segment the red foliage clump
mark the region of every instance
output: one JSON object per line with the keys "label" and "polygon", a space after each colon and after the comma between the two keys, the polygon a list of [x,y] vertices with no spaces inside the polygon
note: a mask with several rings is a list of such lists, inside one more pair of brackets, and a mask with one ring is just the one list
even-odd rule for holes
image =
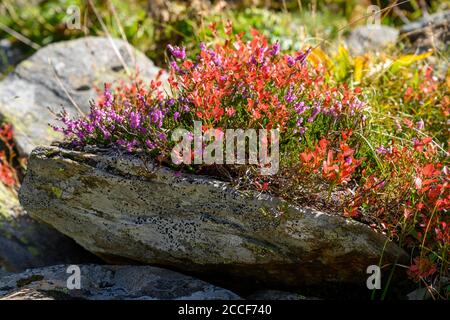
{"label": "red foliage clump", "polygon": [[2,150],[0,150],[0,181],[7,186],[12,187],[17,186],[19,183],[16,170],[15,169],[13,163],[15,155],[14,149],[13,136],[13,132],[11,124],[4,124],[0,126],[0,140],[2,143]]}

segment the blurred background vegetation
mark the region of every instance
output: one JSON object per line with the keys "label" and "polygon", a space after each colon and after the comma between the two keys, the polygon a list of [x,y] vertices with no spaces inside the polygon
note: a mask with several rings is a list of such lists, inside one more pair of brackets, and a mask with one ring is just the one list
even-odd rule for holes
{"label": "blurred background vegetation", "polygon": [[[31,54],[38,48],[53,42],[81,37],[87,35],[104,35],[108,33],[114,37],[125,38],[152,59],[158,66],[165,65],[165,48],[168,43],[185,45],[188,50],[197,47],[199,42],[209,36],[208,25],[213,22],[221,23],[229,19],[233,22],[236,31],[247,31],[254,27],[266,34],[272,41],[279,40],[284,49],[295,49],[324,40],[325,45],[334,43],[348,32],[347,25],[356,26],[366,23],[364,16],[371,1],[363,0],[336,1],[326,0],[320,1],[306,0],[237,0],[231,1],[215,0],[197,0],[175,1],[148,0],[0,0],[0,39],[7,39],[26,56]],[[382,24],[399,25],[407,21],[416,19],[422,15],[425,9],[430,13],[449,6],[447,1],[436,1],[412,0],[405,3],[398,1],[373,1],[371,3],[383,8],[397,2],[400,6],[382,13]],[[67,26],[68,10],[73,5],[79,8],[81,29],[74,29]]]}

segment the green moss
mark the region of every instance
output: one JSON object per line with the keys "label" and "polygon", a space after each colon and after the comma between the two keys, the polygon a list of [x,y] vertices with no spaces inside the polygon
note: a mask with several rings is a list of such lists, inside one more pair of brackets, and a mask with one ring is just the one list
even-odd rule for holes
{"label": "green moss", "polygon": [[60,188],[56,187],[52,186],[54,187],[51,187],[51,189],[54,195],[59,199],[61,198],[62,194],[62,190]]}
{"label": "green moss", "polygon": [[40,254],[39,250],[35,247],[31,246],[27,246],[29,247],[27,248],[30,253],[35,257],[40,255]]}

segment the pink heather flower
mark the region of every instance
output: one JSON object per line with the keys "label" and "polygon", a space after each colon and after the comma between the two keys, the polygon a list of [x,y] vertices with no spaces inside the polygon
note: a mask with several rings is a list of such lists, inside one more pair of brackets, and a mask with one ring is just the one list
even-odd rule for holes
{"label": "pink heather flower", "polygon": [[236,113],[236,110],[233,108],[227,108],[226,111],[227,115],[231,117],[235,115],[234,114]]}
{"label": "pink heather flower", "polygon": [[384,155],[387,154],[388,150],[382,145],[380,147],[376,149],[377,153]]}
{"label": "pink heather flower", "polygon": [[186,138],[188,141],[192,141],[194,140],[194,136],[192,132],[188,132],[186,136]]}

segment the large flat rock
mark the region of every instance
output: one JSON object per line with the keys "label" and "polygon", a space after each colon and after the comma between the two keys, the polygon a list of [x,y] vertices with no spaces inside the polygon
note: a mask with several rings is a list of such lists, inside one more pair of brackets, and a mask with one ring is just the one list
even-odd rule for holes
{"label": "large flat rock", "polygon": [[164,167],[157,167],[147,156],[123,154],[118,151],[77,152],[54,147],[39,147],[32,152],[26,177],[20,191],[21,203],[31,216],[48,223],[92,252],[111,261],[130,260],[172,268],[198,274],[211,275],[217,279],[238,279],[269,288],[301,286],[343,282],[366,286],[367,266],[379,264],[381,255],[383,265],[407,258],[404,251],[364,224],[338,216],[290,205],[280,199],[236,191],[229,184],[206,177],[176,173]]}

